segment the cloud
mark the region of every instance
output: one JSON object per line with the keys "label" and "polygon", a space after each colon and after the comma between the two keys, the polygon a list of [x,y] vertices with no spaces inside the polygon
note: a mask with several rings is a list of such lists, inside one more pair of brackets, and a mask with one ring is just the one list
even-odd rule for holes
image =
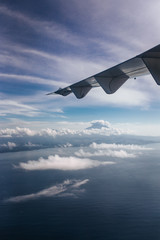
{"label": "cloud", "polygon": [[[106,93],[100,88],[92,89],[92,91],[90,94],[90,100],[94,106],[95,106],[97,101],[97,105],[105,106],[120,107],[126,108],[129,107],[135,107],[137,106],[143,108],[141,109],[145,109],[149,108],[150,105],[152,100],[152,96],[153,92],[152,93],[144,90],[143,91],[138,89],[141,84],[140,82],[139,84],[140,79],[136,82],[137,84],[138,85],[134,87],[136,88],[132,88],[132,86],[130,86],[130,81],[129,79],[127,84],[126,82],[116,93],[110,95],[106,95]],[[151,79],[151,81],[155,81],[153,80]]]}
{"label": "cloud", "polygon": [[0,131],[0,137],[4,137],[8,136],[16,138],[16,137],[35,136],[41,137],[46,136],[54,137],[59,136],[69,135],[72,136],[79,136],[79,137],[87,135],[105,135],[103,136],[118,135],[130,133],[126,130],[124,131],[120,129],[112,127],[110,123],[106,121],[106,122],[102,120],[96,120],[89,123],[91,126],[83,130],[79,131],[80,130],[63,129],[57,130],[49,128],[43,129],[39,131],[32,130],[28,128],[21,128],[17,127],[14,129],[8,129],[10,128],[2,129]]}
{"label": "cloud", "polygon": [[126,130],[125,132],[118,128],[112,127],[112,126],[108,121],[100,120],[93,120],[95,121],[91,121],[90,124],[91,126],[87,128],[83,131],[82,132],[88,135],[92,134],[107,135],[105,136],[116,135],[126,134],[130,133],[130,132]]}
{"label": "cloud", "polygon": [[27,128],[22,128],[16,127],[16,129],[4,129],[0,130],[0,137],[11,137],[9,138],[16,137],[31,136],[33,136],[37,133],[33,130],[31,130]]}
{"label": "cloud", "polygon": [[85,158],[83,159],[75,157],[61,157],[58,155],[54,155],[56,156],[49,156],[48,159],[45,159],[41,157],[38,161],[32,160],[29,161],[25,163],[26,162],[22,162],[17,166],[15,166],[15,167],[27,170],[46,170],[53,169],[66,171],[69,170],[79,170],[97,167],[102,165],[106,165],[115,164],[114,162],[108,161],[103,162],[103,161],[92,160]]}
{"label": "cloud", "polygon": [[[1,64],[4,68],[0,75],[2,84],[15,82],[23,84],[28,82],[31,86],[29,92],[34,96],[32,84],[36,85],[34,91],[39,93],[39,97],[32,102],[30,96],[25,104],[22,100],[16,102],[25,105],[24,109],[19,106],[12,106],[7,102],[8,94],[5,99],[6,104],[1,105],[0,112],[1,116],[11,117],[15,114],[25,117],[30,117],[35,118],[46,110],[51,114],[52,104],[55,100],[55,105],[59,108],[78,106],[96,106],[140,107],[143,109],[149,108],[152,102],[156,101],[157,93],[154,100],[153,97],[156,90],[149,91],[140,87],[142,81],[140,79],[139,84],[133,86],[127,83],[119,91],[112,96],[107,96],[102,89],[92,90],[87,97],[87,105],[85,100],[76,101],[72,96],[68,96],[66,101],[60,97],[53,96],[49,96],[42,101],[42,94],[39,90],[43,87],[45,92],[57,90],[58,87],[64,87],[71,83],[75,82],[94,74],[107,68],[138,53],[142,50],[147,48],[149,44],[143,47],[145,41],[135,40],[126,42],[130,33],[122,42],[122,33],[125,28],[125,36],[130,29],[125,27],[124,29],[118,27],[112,20],[113,17],[110,11],[115,12],[114,16],[120,17],[121,20],[116,23],[120,24],[121,21],[126,27],[126,16],[132,23],[131,25],[135,24],[135,15],[128,15],[124,1],[120,1],[124,8],[117,12],[113,2],[109,1],[107,7],[103,0],[101,4],[93,0],[91,5],[89,0],[85,4],[96,11],[91,12],[87,10],[83,11],[84,4],[76,2],[70,5],[63,3],[68,12],[64,12],[63,7],[60,7],[64,15],[80,27],[82,31],[88,24],[89,29],[80,33],[75,33],[69,24],[61,24],[51,19],[49,20],[41,20],[40,16],[27,15],[27,11],[19,11],[6,5],[0,6],[0,11],[6,21],[14,21],[17,26],[22,22],[29,28],[26,29],[33,31],[37,40],[45,42],[50,45],[43,48],[29,43],[30,33],[28,36],[28,41],[26,45],[20,38],[15,42],[6,35],[1,41],[2,50],[0,60]],[[59,51],[59,49],[64,49],[64,42],[73,46],[78,45],[79,53],[70,49],[70,47],[65,45],[65,51]],[[97,27],[99,24],[108,30],[98,35],[99,29]],[[53,45],[58,46],[57,51],[53,50],[49,42],[51,37],[54,40]],[[91,28],[98,33],[93,34],[89,33]],[[36,109],[30,110],[26,108],[29,105]],[[153,9],[152,4],[145,4]],[[109,19],[111,21],[104,21],[104,17]],[[42,31],[46,41],[43,41]],[[150,81],[149,86],[153,86],[152,81]],[[65,117],[63,116],[55,115],[53,117]],[[145,83],[149,90],[152,89]],[[8,73],[8,67],[12,69]],[[135,8],[135,4],[130,4]],[[142,30],[139,23],[138,27]],[[23,39],[23,30],[21,36]],[[79,15],[76,17],[75,12]],[[141,16],[137,16],[142,20]],[[4,88],[4,92],[8,88]],[[73,12],[73,5],[74,7],[74,15]],[[14,93],[19,95],[19,92]],[[76,18],[73,20],[73,16]],[[105,32],[107,32],[107,38]]]}
{"label": "cloud", "polygon": [[86,129],[100,129],[105,128],[110,129],[111,128],[111,124],[109,122],[102,120],[98,120],[100,121],[96,120],[91,122],[91,126]]}
{"label": "cloud", "polygon": [[11,202],[16,203],[30,200],[34,200],[43,197],[52,197],[56,196],[61,197],[66,197],[70,196],[72,197],[76,196],[80,193],[81,193],[83,189],[79,189],[81,186],[86,184],[89,180],[90,179],[86,179],[84,180],[67,180],[60,184],[55,185],[51,187],[47,188],[35,193],[24,195],[17,196],[9,198],[10,199],[4,200],[7,202]]}
{"label": "cloud", "polygon": [[[27,11],[24,13],[8,6],[0,5],[0,11],[3,16],[7,17],[8,21],[14,21],[17,25],[22,22],[27,25],[29,29],[33,31],[37,39],[44,42],[49,43],[49,47],[39,48],[36,44],[35,47],[30,43],[25,45],[21,40],[17,43],[10,42],[6,44],[7,36],[2,40],[4,50],[1,56],[0,61],[4,63],[4,67],[9,65],[13,67],[13,72],[8,73],[2,72],[1,77],[3,81],[7,79],[11,82],[11,79],[18,81],[40,84],[53,85],[53,89],[59,85],[61,87],[66,85],[62,82],[64,78],[67,83],[80,80],[84,77],[87,77],[112,65],[135,55],[151,46],[152,46],[148,37],[151,37],[150,31],[157,32],[155,27],[149,30],[141,27],[145,25],[146,21],[153,21],[151,25],[157,26],[157,21],[155,15],[151,17],[151,12],[155,12],[158,17],[158,13],[155,6],[159,6],[158,0],[152,4],[147,1],[145,5],[141,3],[138,11],[136,3],[126,4],[127,2],[120,0],[122,8],[117,10],[113,1],[108,1],[107,5],[104,0],[99,2],[87,0],[84,4],[77,1],[71,1],[72,5],[64,3],[58,6],[60,13],[72,22],[72,20],[79,31],[75,32],[69,24],[59,23],[51,18],[50,22],[45,14],[42,21],[40,16],[27,14]],[[96,94],[91,91],[88,96],[87,105],[120,106],[145,107],[149,107],[153,99],[153,92],[138,89],[141,83],[133,89],[129,84],[121,89],[119,94],[117,93],[112,97],[102,93],[103,91],[97,90]],[[65,49],[65,51],[53,51],[49,42],[49,37],[54,41],[53,45],[57,46],[59,42],[78,46],[79,52],[74,51],[67,46],[58,45],[58,49]],[[67,106],[80,105],[81,100],[79,103],[68,100],[62,103],[59,97],[58,104]],[[128,8],[133,9],[140,13],[144,12],[148,14],[140,14],[135,18],[135,14],[128,14]],[[15,74],[15,68],[21,68],[22,66],[24,74]],[[100,31],[98,26],[102,26],[104,31]],[[134,31],[129,28],[130,24],[134,27]],[[44,40],[41,33],[45,36],[45,42]],[[159,35],[153,34],[158,39]],[[28,73],[32,68],[32,74]],[[138,31],[138,35],[133,33]],[[149,19],[146,15],[149,14]],[[141,39],[139,37],[140,33]]]}
{"label": "cloud", "polygon": [[30,105],[25,104],[17,102],[18,101],[11,100],[13,101],[4,99],[2,101],[0,98],[0,113],[5,116],[6,115],[12,115],[10,114],[19,115],[28,116],[32,117],[33,116],[37,116],[39,113],[38,109]]}
{"label": "cloud", "polygon": [[[131,131],[127,130],[123,130],[120,128],[113,127],[109,122],[100,120],[96,120],[91,122],[85,123],[86,129],[77,130],[69,129],[63,129],[62,127],[59,129],[49,128],[37,130],[33,130],[29,128],[25,128],[21,127],[1,129],[0,132],[0,144],[6,144],[9,142],[14,142],[17,146],[16,151],[26,150],[30,147],[33,149],[41,148],[62,147],[83,147],[90,146],[90,148],[99,149],[107,149],[109,148],[113,150],[135,150],[135,149],[139,150],[143,150],[145,148],[136,144],[140,144],[141,145],[152,141],[146,137],[137,136],[135,137]],[[111,151],[113,152],[108,153],[105,150],[105,154],[114,155],[119,153]],[[114,144],[119,142],[119,145],[106,145],[109,144]],[[2,152],[7,151],[7,149],[3,149]],[[125,140],[126,145],[122,144]],[[34,127],[37,124],[33,122]],[[102,154],[102,151],[100,152],[96,154]],[[31,143],[30,146],[26,143]],[[24,122],[24,125],[28,124]],[[82,122],[80,126],[83,126]],[[101,143],[103,145],[97,145]],[[124,151],[122,155],[125,155]]]}
{"label": "cloud", "polygon": [[31,143],[32,142],[29,142],[27,143],[23,146],[31,148],[30,147],[32,148],[33,147],[40,147],[40,145]]}
{"label": "cloud", "polygon": [[0,73],[1,82],[4,78],[4,81],[7,81],[7,78],[9,82],[11,79],[15,79],[14,80],[19,82],[20,80],[21,84],[23,80],[23,82],[27,82],[37,84],[47,85],[54,87],[52,86],[58,87],[62,87],[67,83],[59,82],[58,82],[52,79],[50,79],[38,77],[33,76],[29,75],[24,75],[12,74],[4,73]]}
{"label": "cloud", "polygon": [[90,145],[91,148],[96,149],[119,149],[134,150],[151,150],[152,148],[147,147],[138,145],[130,144],[114,144],[116,143],[110,144],[104,143],[98,144],[94,142]]}
{"label": "cloud", "polygon": [[[92,149],[93,149],[97,150],[93,152],[93,150],[89,152],[90,151],[85,151],[82,149],[78,150],[80,151],[75,152],[75,155],[79,157],[89,157],[104,156],[120,158],[135,158],[140,152],[138,151],[151,150],[153,149],[151,148],[139,145],[129,144],[123,145],[125,144],[114,144],[116,143],[110,144],[104,143],[98,144],[94,142],[88,146]],[[139,152],[136,152],[137,151]]]}
{"label": "cloud", "polygon": [[82,149],[78,150],[80,151],[75,152],[75,155],[79,157],[90,157],[105,156],[111,157],[124,158],[135,158],[136,156],[135,154],[131,153],[127,153],[126,151],[122,150],[117,151],[109,150],[105,151],[107,150],[100,150],[93,152],[94,151],[90,152],[87,152]]}
{"label": "cloud", "polygon": [[18,11],[12,10],[12,9],[7,7],[7,6],[2,6],[1,4],[0,9],[1,14],[5,15],[13,19],[13,20],[17,20],[20,24],[22,22],[27,25],[36,32],[40,35],[42,35],[42,33],[49,38],[62,41],[69,44],[75,45],[77,46],[78,44],[81,45],[81,42],[79,38],[71,32],[65,26],[53,21],[44,21],[33,18],[29,16]]}
{"label": "cloud", "polygon": [[18,146],[13,142],[9,142],[6,144],[0,144],[1,149],[2,148],[6,148],[10,150],[11,150],[16,147]]}

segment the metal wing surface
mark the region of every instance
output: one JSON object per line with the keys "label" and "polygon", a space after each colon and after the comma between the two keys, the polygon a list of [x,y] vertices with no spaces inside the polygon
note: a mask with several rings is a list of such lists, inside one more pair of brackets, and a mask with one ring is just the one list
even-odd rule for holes
{"label": "metal wing surface", "polygon": [[61,89],[61,88],[54,92],[48,94],[46,95],[54,94],[58,94],[64,96],[66,96],[73,92],[78,99],[85,97],[90,90],[94,87],[102,87],[104,91],[108,94],[111,94],[115,92],[130,78],[135,78],[144,75],[151,74],[154,79],[159,86],[160,84],[160,45],[157,46],[137,56],[119,64],[104,71],[87,78],[83,80],[66,87]]}

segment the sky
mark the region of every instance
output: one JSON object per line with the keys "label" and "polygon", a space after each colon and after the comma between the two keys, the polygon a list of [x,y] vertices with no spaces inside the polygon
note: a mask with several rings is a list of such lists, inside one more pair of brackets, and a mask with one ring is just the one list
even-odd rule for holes
{"label": "sky", "polygon": [[[160,93],[160,89],[150,75],[133,79],[129,79],[114,95],[108,95],[100,88],[92,89],[85,98],[79,100],[72,94],[66,97],[52,95],[46,96],[48,92],[56,91],[60,87],[64,87],[88,77],[135,56],[159,44],[160,42],[160,34],[159,30],[160,20],[159,13],[160,3],[158,0],[148,1],[137,0],[133,1],[115,0],[87,0],[83,1],[73,0],[42,0],[36,1],[6,0],[0,2],[0,116],[0,123],[1,129],[22,129],[18,131],[40,131],[47,128],[52,129],[71,129],[76,131],[90,127],[93,120],[103,120],[111,123],[114,128],[132,132],[139,135],[160,135],[160,128],[159,121],[160,113],[159,109]],[[14,142],[10,141],[4,143],[9,148],[14,148]]]}

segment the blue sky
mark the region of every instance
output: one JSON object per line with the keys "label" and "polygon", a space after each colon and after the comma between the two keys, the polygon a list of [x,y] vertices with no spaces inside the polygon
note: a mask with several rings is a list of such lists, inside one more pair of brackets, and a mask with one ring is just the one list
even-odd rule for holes
{"label": "blue sky", "polygon": [[0,62],[0,121],[2,129],[6,128],[25,127],[33,129],[50,128],[59,128],[64,127],[78,129],[83,125],[86,127],[91,120],[101,119],[111,122],[114,126],[133,130],[138,134],[160,135],[159,124],[160,113],[159,109],[160,95],[160,89],[153,80],[151,76],[142,77],[135,80],[131,79],[113,95],[106,95],[101,88],[93,89],[83,100],[77,100],[73,94],[67,97],[55,96],[47,96],[46,93],[57,90],[60,87],[64,87],[70,84],[81,80],[92,75],[130,58],[160,43],[160,34],[159,30],[160,22],[159,12],[160,4],[158,0],[149,1],[135,0],[136,1],[112,0],[87,0],[83,1],[73,0],[46,0],[36,1],[7,0],[5,1],[0,1]]}

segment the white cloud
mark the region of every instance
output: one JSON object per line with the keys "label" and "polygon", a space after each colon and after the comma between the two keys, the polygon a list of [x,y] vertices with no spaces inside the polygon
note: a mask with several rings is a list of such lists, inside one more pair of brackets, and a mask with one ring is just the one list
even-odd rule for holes
{"label": "white cloud", "polygon": [[29,75],[22,75],[12,74],[4,73],[0,73],[1,81],[4,79],[4,81],[7,81],[8,78],[10,82],[11,79],[15,79],[14,80],[22,82],[22,81],[31,83],[38,84],[48,85],[53,87],[54,86],[58,87],[62,87],[67,83],[60,82],[54,81],[56,80],[50,79],[42,78]]}
{"label": "white cloud", "polygon": [[102,135],[106,136],[115,135],[127,134],[130,133],[126,130],[124,131],[120,129],[112,127],[110,123],[106,121],[106,122],[102,120],[96,120],[89,123],[90,127],[89,127],[84,130],[77,130],[65,129],[61,128],[60,130],[50,129],[52,128],[43,129],[39,131],[32,130],[28,128],[21,128],[17,127],[14,129],[10,129],[8,128],[0,130],[0,137],[5,137],[6,135],[12,137],[32,136],[49,136],[51,137],[68,135],[73,136],[85,136],[83,137],[90,135]]}
{"label": "white cloud", "polygon": [[79,38],[71,32],[64,26],[56,22],[52,21],[53,22],[46,21],[42,21],[35,18],[31,18],[31,17],[24,14],[18,11],[13,10],[10,8],[1,5],[0,8],[1,15],[2,14],[6,15],[9,17],[17,20],[26,24],[36,32],[40,34],[42,34],[50,38],[61,41],[66,42],[69,44],[76,45],[81,45],[81,42]]}
{"label": "white cloud", "polygon": [[48,159],[45,159],[41,157],[38,161],[32,160],[28,161],[27,163],[23,162],[19,163],[19,165],[18,166],[14,166],[16,167],[27,170],[44,170],[53,169],[66,171],[67,170],[78,170],[92,168],[97,167],[103,165],[115,164],[114,162],[108,161],[103,162],[103,161],[92,160],[85,158],[83,159],[75,157],[61,157],[58,155],[54,155],[56,156],[49,156]]}
{"label": "white cloud", "polygon": [[105,128],[110,129],[111,128],[111,124],[107,121],[101,120],[93,120],[95,121],[91,121],[91,126],[86,129],[100,129]]}
{"label": "white cloud", "polygon": [[86,179],[82,181],[76,181],[73,185],[72,187],[74,188],[78,188],[82,185],[86,184],[86,183],[90,180]]}
{"label": "white cloud", "polygon": [[95,121],[91,121],[90,124],[92,126],[90,126],[81,132],[88,135],[96,134],[110,136],[110,135],[114,135],[129,134],[130,132],[126,130],[125,132],[118,128],[112,127],[112,126],[108,121],[100,120],[93,120]]}
{"label": "white cloud", "polygon": [[[113,1],[108,1],[108,5],[103,1],[98,2],[87,0],[86,4],[72,1],[72,4],[62,3],[68,11],[64,12],[65,16],[71,18],[70,20],[87,30],[86,27],[92,32],[85,31],[85,34],[90,35],[87,38],[72,32],[66,25],[62,25],[53,21],[41,21],[25,14],[6,7],[4,5],[0,7],[0,12],[16,21],[25,23],[36,32],[40,34],[42,32],[46,37],[60,40],[70,44],[85,48],[89,48],[94,45],[98,52],[98,54],[92,50],[92,54],[83,54],[76,55],[73,51],[70,55],[53,54],[44,50],[32,49],[31,46],[25,47],[17,47],[21,44],[10,44],[16,51],[16,55],[11,55],[11,47],[9,51],[4,51],[4,55],[1,56],[1,61],[5,61],[5,65],[9,63],[13,66],[18,67],[23,67],[28,70],[32,68],[32,72],[40,76],[44,75],[53,76],[48,79],[41,77],[30,76],[0,73],[5,80],[8,77],[24,81],[33,82],[40,84],[50,84],[56,86],[66,86],[61,80],[65,79],[68,83],[73,81],[77,81],[96,73],[106,68],[113,63],[119,62],[139,53],[140,50],[144,50],[152,46],[148,37],[151,37],[150,31],[154,32],[154,36],[153,45],[159,38],[155,27],[149,30],[143,27],[146,23],[152,21],[151,26],[157,26],[158,9],[159,3],[155,0],[153,5],[148,0],[145,4],[140,4],[138,10],[136,2],[127,4],[125,1],[120,1],[121,8],[117,10]],[[139,83],[133,90],[130,86],[123,87],[113,96],[108,96],[100,90],[96,89],[96,94],[91,91],[88,96],[87,101],[88,105],[95,105],[123,106],[127,106],[147,108],[153,100],[152,95],[153,92],[149,93],[148,91],[139,89]],[[84,104],[83,100],[78,102],[69,100],[61,102],[61,98],[59,98],[58,103],[70,106],[75,104],[79,106],[80,102]],[[128,9],[134,9],[140,13],[135,19],[134,11],[128,11]],[[99,34],[99,25],[106,29]],[[94,11],[88,11],[86,7],[87,6]],[[104,18],[110,19],[104,22]],[[105,36],[107,32],[110,38]],[[155,11],[155,15],[150,13]],[[132,30],[127,26],[132,26]],[[68,12],[72,12],[71,16]],[[50,81],[53,77],[54,81]],[[141,12],[141,9],[146,10]],[[148,19],[147,15],[151,16]],[[77,11],[78,19],[76,15]]]}
{"label": "white cloud", "polygon": [[[105,32],[97,39],[97,34],[93,37],[84,38],[77,36],[65,26],[59,24],[55,22],[41,21],[9,8],[2,6],[0,8],[1,13],[12,18],[23,22],[36,31],[46,33],[46,36],[60,39],[63,41],[73,44],[83,45],[83,50],[86,47],[96,45],[98,52],[104,54],[97,54],[95,53],[91,56],[87,54],[80,55],[76,55],[72,51],[70,55],[53,54],[45,51],[32,48],[30,46],[26,47],[9,43],[13,47],[3,53],[0,59],[5,65],[10,64],[14,67],[22,68],[28,71],[32,71],[29,76],[12,74],[0,73],[1,81],[7,79],[8,82],[11,77],[17,81],[25,81],[39,84],[52,85],[53,87],[52,91],[56,90],[57,86],[62,87],[74,82],[78,81],[89,76],[105,69],[113,64],[131,57],[137,54],[140,49],[144,50],[151,45],[147,43],[144,48],[144,41],[137,40],[135,35],[132,41],[125,42],[129,35],[122,41],[121,38],[125,36],[130,29],[126,27],[126,15],[128,18],[127,25],[129,20],[133,23],[131,25],[135,24],[135,17],[133,14],[128,16],[128,12],[126,6],[130,7],[130,3],[129,5],[121,1],[123,7],[118,13],[113,4],[110,0],[109,5],[104,3],[100,4],[93,0],[92,7],[94,9],[99,9],[96,12],[96,17],[94,12],[85,11],[85,16],[89,25],[93,27],[93,25],[97,26],[99,21],[100,21],[109,32],[114,32],[116,38],[121,39],[121,41],[112,41],[108,39],[104,41]],[[84,106],[84,101],[89,106],[105,105],[106,106],[139,107],[146,109],[150,106],[153,101],[153,96],[156,90],[148,91],[145,89],[142,90],[138,83],[133,88],[130,84],[126,84],[116,93],[112,96],[107,95],[100,89],[92,90],[85,99],[85,101],[81,100],[75,101],[69,96],[66,101],[60,97],[58,98],[48,97],[48,104],[50,99],[56,99],[58,106]],[[103,20],[106,16],[103,12],[107,13],[108,18],[113,19],[110,15],[110,11],[116,12],[116,16],[119,16],[121,20],[117,23],[123,22],[125,29],[119,28],[115,25]],[[38,111],[22,111],[14,110],[10,107],[9,111],[4,111],[0,112],[0,115],[6,115],[10,113],[14,114],[14,112],[26,116],[37,116]],[[76,11],[82,13],[84,5],[78,2],[73,3]],[[156,10],[153,6],[147,2],[145,9],[150,8]],[[38,99],[36,100],[37,107],[40,111],[44,111],[40,108],[41,102],[38,106]],[[116,30],[120,29],[120,33],[117,31],[113,31],[110,25],[112,25]],[[137,17],[140,21],[144,21],[141,15]],[[64,6],[71,11],[72,6]],[[141,29],[141,24],[139,24],[137,29]],[[152,15],[152,21],[156,20]],[[65,78],[66,83],[61,81]],[[86,4],[91,4],[88,0]],[[135,4],[131,4],[135,8],[136,8]],[[78,19],[76,19],[79,23],[80,15]],[[47,71],[47,78],[41,76],[46,76]],[[153,85],[151,80],[150,86]],[[122,34],[123,30],[126,34]],[[148,83],[144,85],[148,87]],[[94,29],[100,29],[95,27],[94,27]],[[159,6],[158,2],[155,3]]]}
{"label": "white cloud", "polygon": [[119,123],[115,124],[115,127],[123,129],[125,131],[127,129],[132,129],[132,130],[134,134],[134,135],[141,136],[155,136],[159,137],[160,135],[160,125],[157,121],[156,116],[154,120],[146,121],[145,122],[145,118],[143,123],[136,121],[138,122],[129,122]]}
{"label": "white cloud", "polygon": [[80,151],[75,152],[75,155],[79,157],[89,157],[104,156],[112,157],[123,158],[135,158],[136,156],[135,154],[131,153],[127,153],[127,152],[123,150],[115,151],[117,150],[112,151],[114,150],[98,150],[94,152],[93,151],[91,152],[87,152],[82,149],[78,150]]}
{"label": "white cloud", "polygon": [[136,107],[136,106],[146,109],[150,106],[153,92],[151,93],[148,92],[144,90],[142,91],[138,89],[139,85],[137,81],[137,90],[136,88],[134,89],[130,87],[130,82],[127,86],[127,84],[125,84],[115,93],[110,95],[106,95],[106,93],[100,88],[92,89],[92,91],[89,96],[90,100],[88,101],[90,102],[94,105],[109,106],[115,107],[116,106],[120,107],[120,106],[124,108],[125,107]]}
{"label": "white cloud", "polygon": [[9,149],[13,149],[15,146],[16,148],[16,144],[12,142],[8,142],[8,145]]}
{"label": "white cloud", "polygon": [[18,146],[13,142],[9,142],[6,144],[0,144],[0,147],[5,148],[9,148],[7,149],[11,150],[16,147]]}
{"label": "white cloud", "polygon": [[[139,145],[129,144],[123,145],[125,144],[114,144],[116,143],[110,144],[104,143],[98,144],[94,142],[88,147],[97,150],[93,152],[93,150],[91,151],[85,151],[82,149],[78,150],[80,151],[75,152],[75,155],[79,157],[89,157],[104,156],[122,158],[135,158],[140,152],[138,151],[145,150],[152,150],[152,148],[147,147]],[[137,151],[139,152],[134,152]]]}
{"label": "white cloud", "polygon": [[5,116],[6,115],[17,114],[15,115],[31,116],[29,117],[36,116],[40,113],[39,112],[38,109],[30,105],[25,104],[17,102],[17,101],[2,99],[4,100],[0,99],[0,114]]}
{"label": "white cloud", "polygon": [[9,138],[16,137],[31,136],[33,136],[37,133],[33,130],[28,129],[30,128],[22,128],[16,127],[16,129],[11,129],[5,128],[7,129],[1,129],[0,132],[0,137],[11,137]]}
{"label": "white cloud", "polygon": [[[125,150],[129,151],[134,150],[145,150],[143,146],[138,146],[143,143],[143,144],[148,143],[148,139],[144,137],[137,137],[137,141],[132,132],[127,129],[123,130],[120,128],[114,127],[107,121],[98,120],[86,123],[81,123],[81,127],[85,125],[86,129],[80,130],[66,129],[62,129],[63,123],[58,125],[60,129],[54,129],[54,123],[50,123],[52,128],[48,128],[39,130],[33,130],[29,128],[25,128],[21,127],[1,129],[0,132],[0,136],[1,144],[7,144],[7,142],[14,142],[17,146],[16,150],[25,150],[28,144],[32,145],[32,149],[37,147],[41,148],[52,147],[75,147],[75,146],[79,147],[90,146],[90,148],[106,150],[108,149],[113,150]],[[111,151],[108,154],[105,150],[105,154],[113,155],[117,155],[119,153]],[[38,124],[33,122],[33,128]],[[138,145],[131,145],[132,142],[135,143],[135,141]],[[99,151],[97,156],[103,154]],[[126,155],[123,151],[120,155]],[[22,123],[26,126],[27,124],[26,122]],[[77,123],[71,123],[73,124],[77,126]],[[124,138],[126,145],[120,143],[124,143]],[[119,144],[112,144],[114,143],[119,142]],[[68,123],[64,122],[65,126]],[[57,125],[55,122],[55,128]],[[105,142],[107,141],[108,145]],[[109,145],[110,142],[112,145]],[[130,145],[127,145],[128,142]],[[99,145],[95,143],[101,144]]]}
{"label": "white cloud", "polygon": [[[52,197],[56,196],[63,197],[72,196],[72,197],[77,195],[77,194],[82,192],[81,189],[79,191],[79,187],[80,187],[85,184],[90,180],[88,179],[84,179],[86,180],[67,180],[60,184],[55,185],[49,188],[44,189],[38,192],[30,194],[17,196],[16,197],[12,197],[6,200],[6,202],[12,202],[16,203],[24,201],[32,200],[37,199],[43,197]],[[75,191],[76,190],[78,191]]]}
{"label": "white cloud", "polygon": [[[79,81],[85,78],[103,70],[106,66],[106,61],[100,58],[98,62],[96,60],[87,58],[86,56],[76,56],[72,53],[69,55],[60,55],[53,53],[49,53],[42,51],[34,49],[18,47],[19,46],[14,46],[14,50],[16,47],[16,54],[12,49],[8,52],[1,53],[0,63],[3,65],[8,65],[20,69],[27,70],[31,75],[21,75],[10,73],[11,74],[0,72],[1,80],[9,81],[14,78],[17,81],[26,81],[30,83],[47,85],[52,87],[53,91],[60,87],[64,87],[76,81]],[[6,46],[7,50],[9,48]],[[34,76],[36,74],[39,76]]]}
{"label": "white cloud", "polygon": [[94,142],[90,145],[91,148],[98,149],[119,149],[134,150],[150,150],[152,149],[144,146],[143,146],[131,144],[125,144],[127,145],[121,144],[114,144],[116,143],[110,144],[104,143],[98,144]]}
{"label": "white cloud", "polygon": [[26,147],[40,147],[40,145],[31,143],[32,142],[29,142],[24,145]]}

